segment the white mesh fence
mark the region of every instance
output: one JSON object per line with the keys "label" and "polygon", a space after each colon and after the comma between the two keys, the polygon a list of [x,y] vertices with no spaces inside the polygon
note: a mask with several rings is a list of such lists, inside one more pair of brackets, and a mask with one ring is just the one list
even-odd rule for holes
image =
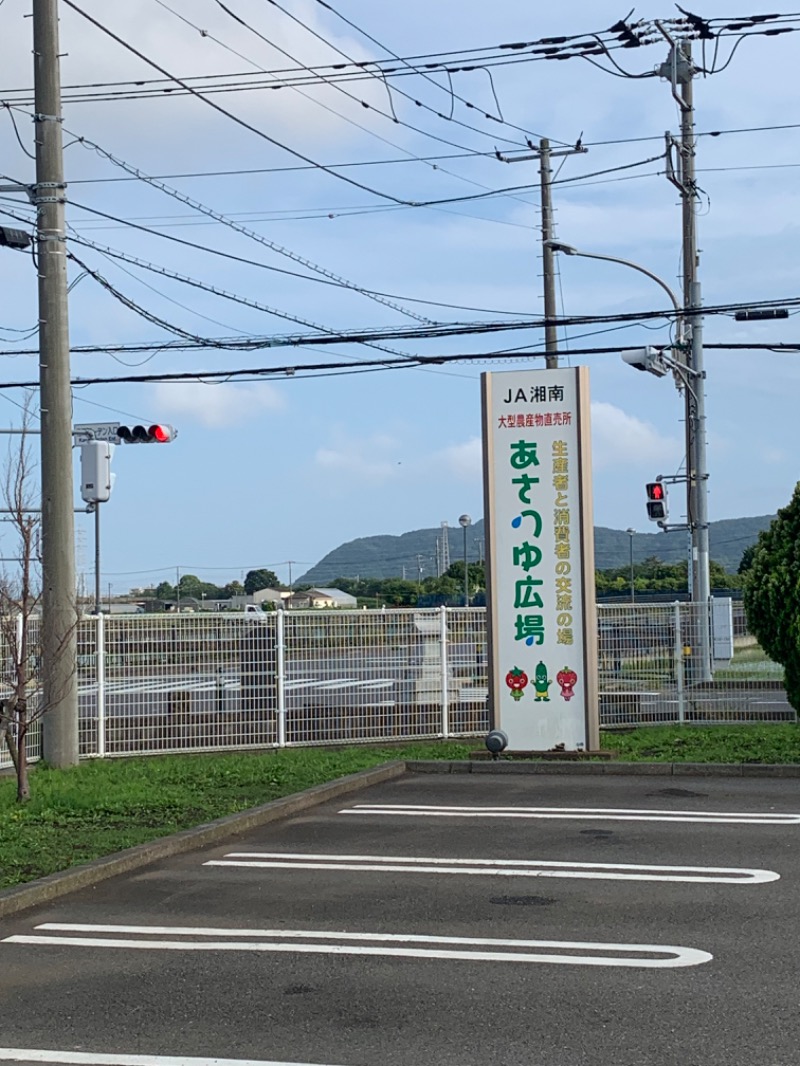
{"label": "white mesh fence", "polygon": [[[91,617],[81,620],[78,632],[79,743],[81,756],[112,756],[485,735],[489,726],[485,608],[440,608],[369,611],[282,611],[262,614],[173,614]],[[774,722],[797,720],[784,691],[782,669],[767,658],[747,629],[740,605],[734,605],[730,641],[712,640],[718,656],[704,672],[699,659],[700,631],[707,613],[699,604],[603,605],[598,608],[600,727],[618,728],[661,723]],[[30,633],[31,705],[37,700],[36,683],[39,673],[38,620],[33,620]],[[0,638],[3,694],[7,694],[12,661]],[[27,739],[30,758],[40,756],[40,730],[37,724]],[[10,766],[8,752],[0,749],[0,769]]]}
{"label": "white mesh fence", "polygon": [[[672,723],[704,724],[796,721],[796,713],[786,700],[782,667],[770,661],[747,628],[742,604],[733,604],[727,622],[725,609],[714,611],[700,604],[677,603],[673,604],[630,604],[598,607],[600,724],[606,728]],[[707,664],[702,660],[703,628],[708,628],[710,653]]]}

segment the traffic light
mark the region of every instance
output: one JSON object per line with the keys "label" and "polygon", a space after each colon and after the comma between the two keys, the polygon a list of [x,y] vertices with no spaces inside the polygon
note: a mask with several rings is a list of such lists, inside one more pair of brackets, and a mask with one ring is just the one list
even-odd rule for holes
{"label": "traffic light", "polygon": [[665,359],[663,351],[651,346],[642,349],[626,350],[621,353],[623,361],[638,370],[648,372],[657,376],[664,376],[669,373],[670,365]]}
{"label": "traffic light", "polygon": [[166,424],[155,424],[150,426],[140,425],[129,426],[121,425],[117,427],[116,433],[119,440],[127,444],[148,443],[169,443],[177,437],[177,431],[173,426]]}
{"label": "traffic light", "polygon": [[116,476],[111,471],[111,463],[115,446],[105,441],[92,441],[81,445],[81,496],[86,503],[94,503],[105,502],[109,500]]}
{"label": "traffic light", "polygon": [[657,481],[646,484],[647,512],[648,517],[651,521],[664,522],[668,519],[668,512],[667,493],[666,488],[662,482]]}

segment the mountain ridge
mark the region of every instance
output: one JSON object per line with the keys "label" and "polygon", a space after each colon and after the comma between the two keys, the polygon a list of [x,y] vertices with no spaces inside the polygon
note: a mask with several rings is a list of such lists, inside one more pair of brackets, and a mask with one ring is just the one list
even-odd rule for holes
{"label": "mountain ridge", "polygon": [[[394,535],[382,534],[351,540],[332,550],[297,580],[300,584],[325,585],[339,577],[383,578],[404,576],[411,581],[437,574],[437,543],[442,537],[441,526]],[[759,533],[768,528],[775,515],[723,519],[709,524],[710,559],[723,565],[727,571],[735,573],[745,549],[756,541]],[[668,563],[680,562],[688,557],[688,533],[684,531],[641,533],[637,531],[633,536],[634,562],[654,556]],[[597,570],[614,569],[628,565],[630,558],[630,536],[627,531],[595,526],[595,565]],[[470,562],[483,558],[484,524],[481,518],[467,529],[467,557]],[[451,563],[464,558],[464,536],[461,527],[449,526],[448,531],[449,556]]]}

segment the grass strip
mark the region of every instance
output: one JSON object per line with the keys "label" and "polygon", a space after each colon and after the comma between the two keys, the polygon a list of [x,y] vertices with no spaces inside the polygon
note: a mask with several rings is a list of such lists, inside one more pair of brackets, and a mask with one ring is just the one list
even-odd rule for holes
{"label": "grass strip", "polygon": [[87,761],[66,772],[38,766],[31,778],[32,798],[25,806],[16,805],[14,777],[0,777],[0,888],[11,887],[96,858],[277,799],[393,759],[465,759],[474,744],[439,743],[377,748],[356,747],[337,751],[313,748],[241,754],[186,755]]}
{"label": "grass strip", "polygon": [[[0,888],[10,887],[185,829],[222,817],[394,759],[465,759],[482,744],[477,740],[335,750],[312,748],[263,752],[167,756],[86,761],[68,772],[38,766],[32,778],[32,799],[21,807],[15,803],[15,782],[12,776],[0,777]],[[620,761],[735,763],[800,763],[800,726],[779,724],[766,726],[654,727],[602,734],[601,747],[615,752]]]}
{"label": "grass strip", "polygon": [[614,751],[619,761],[778,764],[800,763],[800,726],[793,724],[772,724],[767,725],[714,726],[706,727],[678,726],[657,726],[635,729],[628,732],[609,732],[602,734],[601,748]]}

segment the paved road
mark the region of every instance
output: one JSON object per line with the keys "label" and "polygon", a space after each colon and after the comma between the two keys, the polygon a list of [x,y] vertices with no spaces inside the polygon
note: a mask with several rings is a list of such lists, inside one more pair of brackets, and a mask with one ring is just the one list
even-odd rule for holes
{"label": "paved road", "polygon": [[223,1059],[336,1066],[485,1066],[695,1066],[795,1066],[798,1041],[797,947],[800,921],[800,796],[793,781],[696,778],[503,777],[477,775],[411,776],[114,881],[0,923],[0,996],[3,1006],[0,1060],[107,1063],[110,1052],[140,1066],[188,1066]]}

